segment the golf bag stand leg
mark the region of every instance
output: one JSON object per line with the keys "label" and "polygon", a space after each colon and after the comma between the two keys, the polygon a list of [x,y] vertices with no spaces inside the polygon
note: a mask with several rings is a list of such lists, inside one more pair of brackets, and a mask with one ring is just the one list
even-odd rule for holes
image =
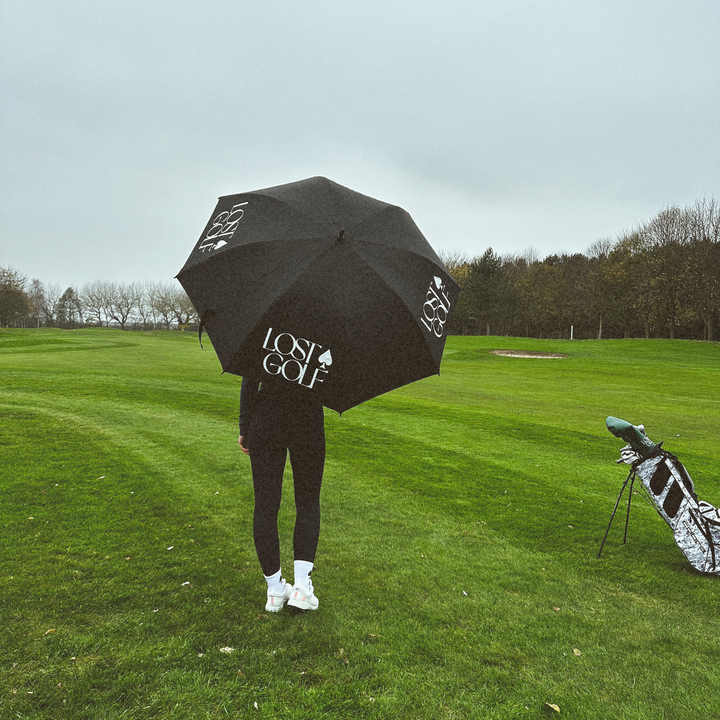
{"label": "golf bag stand leg", "polygon": [[627,537],[629,521],[630,508],[632,497],[632,492],[636,476],[634,468],[632,469],[624,482],[622,486],[616,502],[597,557],[600,558],[603,548],[607,538],[621,499],[627,485],[630,481],[630,489],[629,494],[624,537],[623,544],[627,542]]}

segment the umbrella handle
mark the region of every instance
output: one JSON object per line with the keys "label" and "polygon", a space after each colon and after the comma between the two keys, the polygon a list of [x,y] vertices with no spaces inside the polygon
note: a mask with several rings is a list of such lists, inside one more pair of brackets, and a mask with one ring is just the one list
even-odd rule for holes
{"label": "umbrella handle", "polygon": [[198,331],[198,336],[201,350],[204,350],[202,339],[203,329],[206,328],[206,320],[210,318],[214,313],[212,310],[206,310],[203,314],[200,319]]}

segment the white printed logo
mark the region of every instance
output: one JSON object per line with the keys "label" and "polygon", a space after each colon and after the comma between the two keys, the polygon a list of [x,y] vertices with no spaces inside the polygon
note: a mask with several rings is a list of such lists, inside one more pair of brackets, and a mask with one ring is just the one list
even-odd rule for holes
{"label": "white printed logo", "polygon": [[199,246],[202,253],[208,250],[216,250],[227,244],[227,240],[222,238],[231,236],[237,228],[240,221],[244,216],[244,212],[243,207],[248,205],[248,201],[234,205],[230,211],[224,211],[220,213],[212,220],[212,224]]}
{"label": "white printed logo", "polygon": [[442,337],[445,324],[448,318],[450,307],[450,301],[441,278],[434,276],[434,282],[430,283],[426,296],[426,300],[423,306],[423,315],[420,319],[429,332],[433,332],[438,338]]}
{"label": "white printed logo", "polygon": [[323,376],[329,374],[327,369],[333,362],[331,353],[329,349],[314,359],[315,365],[312,369],[308,368],[313,360],[313,353],[323,348],[318,344],[303,338],[295,338],[291,333],[277,333],[273,339],[273,328],[269,328],[262,349],[269,351],[263,361],[263,368],[271,375],[281,376],[288,381],[312,389],[316,382],[323,382]]}

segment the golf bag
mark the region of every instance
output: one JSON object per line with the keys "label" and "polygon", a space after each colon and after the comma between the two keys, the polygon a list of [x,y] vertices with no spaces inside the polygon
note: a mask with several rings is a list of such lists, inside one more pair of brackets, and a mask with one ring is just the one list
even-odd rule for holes
{"label": "golf bag", "polygon": [[645,495],[672,530],[676,543],[693,567],[703,573],[720,574],[720,513],[717,508],[703,501],[698,501],[693,482],[686,469],[677,457],[662,448],[662,443],[655,444],[646,436],[643,425],[637,426],[613,417],[607,417],[606,424],[612,434],[626,441],[628,445],[621,449],[621,461],[631,466],[631,471],[622,489],[631,480],[630,496],[635,479],[639,479]]}

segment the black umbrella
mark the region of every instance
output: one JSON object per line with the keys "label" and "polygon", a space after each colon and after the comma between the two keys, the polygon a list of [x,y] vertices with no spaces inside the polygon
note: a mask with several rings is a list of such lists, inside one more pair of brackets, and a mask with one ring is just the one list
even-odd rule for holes
{"label": "black umbrella", "polygon": [[281,383],[315,395],[325,406],[341,412],[366,400],[413,381],[439,373],[449,318],[460,290],[407,212],[396,206],[365,196],[321,177],[221,198],[197,245],[177,277],[193,303],[214,347],[224,371],[270,383]]}

